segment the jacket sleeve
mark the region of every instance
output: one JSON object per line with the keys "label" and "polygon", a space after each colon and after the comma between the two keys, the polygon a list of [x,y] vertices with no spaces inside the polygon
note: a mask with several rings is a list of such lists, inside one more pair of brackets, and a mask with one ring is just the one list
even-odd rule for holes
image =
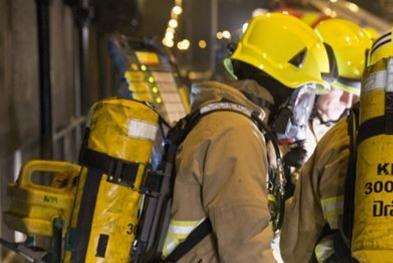
{"label": "jacket sleeve", "polygon": [[288,200],[286,204],[284,220],[280,236],[280,244],[282,256],[285,262],[309,262],[312,257],[315,248],[323,232],[323,228],[327,225],[332,229],[338,229],[340,220],[343,213],[343,199],[345,180],[349,152],[348,147],[347,125],[345,121],[342,121],[326,134],[326,136],[319,143],[313,155],[303,168],[302,173],[296,185],[295,193],[293,198]]}
{"label": "jacket sleeve", "polygon": [[267,205],[266,184],[267,171],[266,148],[263,138],[259,131],[252,125],[250,121],[241,116],[236,125],[226,129],[213,138],[207,150],[203,170],[202,198],[204,207],[211,221],[217,240],[219,257],[221,262],[274,262],[270,246],[272,231],[269,225],[269,214]]}

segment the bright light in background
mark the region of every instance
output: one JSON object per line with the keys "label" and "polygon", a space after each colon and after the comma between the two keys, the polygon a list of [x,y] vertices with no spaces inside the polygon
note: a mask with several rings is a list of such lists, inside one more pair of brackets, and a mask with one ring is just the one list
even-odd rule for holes
{"label": "bright light in background", "polygon": [[207,46],[207,44],[205,40],[200,40],[198,43],[199,47],[202,49],[206,48]]}
{"label": "bright light in background", "polygon": [[265,14],[268,12],[266,9],[258,8],[259,9],[255,9],[252,13],[253,18],[254,17]]}
{"label": "bright light in background", "polygon": [[169,26],[166,30],[166,32],[170,32],[174,34],[175,34],[175,29],[170,27]]}
{"label": "bright light in background", "polygon": [[217,39],[221,40],[223,37],[223,33],[221,31],[217,32],[217,36],[216,34],[217,38]]}
{"label": "bright light in background", "polygon": [[247,29],[249,24],[248,23],[244,23],[242,26],[242,31],[244,34]]}
{"label": "bright light in background", "polygon": [[222,32],[222,37],[226,39],[230,39],[231,37],[231,33],[228,31],[226,30]]}
{"label": "bright light in background", "polygon": [[180,50],[188,50],[190,46],[190,41],[187,39],[185,39],[177,43],[177,48]]}
{"label": "bright light in background", "polygon": [[322,11],[326,14],[325,15],[333,17],[336,17],[337,15],[337,13],[331,9],[330,8],[326,8]]}
{"label": "bright light in background", "polygon": [[170,39],[172,39],[173,41],[174,37],[174,32],[168,31],[167,31],[165,35],[165,38]]}
{"label": "bright light in background", "polygon": [[168,24],[169,26],[169,27],[173,28],[177,28],[178,26],[178,21],[175,19],[170,19]]}
{"label": "bright light in background", "polygon": [[183,12],[182,4],[182,0],[174,0],[174,4],[175,4],[172,8],[172,10],[170,16],[170,20],[168,21],[168,25],[165,32],[165,35],[162,40],[162,44],[167,47],[171,48],[174,47],[174,41],[176,33],[176,29],[179,25],[179,17]]}
{"label": "bright light in background", "polygon": [[179,15],[183,12],[183,10],[181,6],[175,5],[177,6],[174,6],[172,10],[174,14]]}
{"label": "bright light in background", "polygon": [[337,1],[339,0],[330,0],[330,2],[335,3],[339,2]]}
{"label": "bright light in background", "polygon": [[289,15],[289,12],[287,11],[282,11],[282,14]]}
{"label": "bright light in background", "polygon": [[174,46],[174,41],[170,39],[166,38],[164,38],[162,42],[164,46],[171,48]]}
{"label": "bright light in background", "polygon": [[357,12],[359,11],[359,7],[354,3],[348,2],[347,5],[348,9],[353,12]]}

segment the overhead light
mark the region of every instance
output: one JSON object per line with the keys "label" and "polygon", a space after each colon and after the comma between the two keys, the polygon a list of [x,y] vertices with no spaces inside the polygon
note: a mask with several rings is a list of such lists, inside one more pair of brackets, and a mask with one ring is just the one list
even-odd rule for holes
{"label": "overhead light", "polygon": [[244,23],[242,26],[242,31],[244,34],[247,29],[249,24],[248,23]]}
{"label": "overhead light", "polygon": [[226,39],[230,39],[231,37],[231,33],[228,31],[226,30],[222,32],[222,37]]}
{"label": "overhead light", "polygon": [[166,30],[166,32],[170,32],[174,34],[175,33],[175,29],[170,27],[169,26]]}
{"label": "overhead light", "polygon": [[174,14],[179,15],[183,12],[183,10],[181,6],[177,5],[175,5],[172,10]]}
{"label": "overhead light", "polygon": [[359,8],[355,3],[349,2],[347,4],[348,9],[353,12],[355,12],[355,13],[359,11]]}
{"label": "overhead light", "polygon": [[257,8],[259,9],[255,9],[252,13],[253,18],[254,17],[265,14],[268,12],[267,10],[262,8]]}
{"label": "overhead light", "polygon": [[177,48],[180,50],[188,50],[190,46],[190,41],[187,39],[185,39],[177,43]]}
{"label": "overhead light", "polygon": [[328,8],[326,8],[323,10],[324,14],[328,16],[332,16],[333,9],[332,11],[331,9],[327,7]]}
{"label": "overhead light", "polygon": [[200,40],[198,43],[199,47],[202,49],[206,48],[207,44],[205,40]]}
{"label": "overhead light", "polygon": [[164,38],[162,42],[164,46],[171,48],[174,46],[174,41],[170,39],[166,38]]}
{"label": "overhead light", "polygon": [[337,1],[339,0],[330,0],[330,2],[335,3],[339,2]]}
{"label": "overhead light", "polygon": [[218,31],[216,36],[218,37],[216,38],[221,40],[223,38],[223,34],[220,30],[219,33]]}
{"label": "overhead light", "polygon": [[165,34],[165,38],[170,39],[174,39],[174,33],[170,31],[167,31]]}
{"label": "overhead light", "polygon": [[177,28],[178,27],[178,23],[176,19],[170,19],[168,24],[169,26],[169,27],[173,28]]}

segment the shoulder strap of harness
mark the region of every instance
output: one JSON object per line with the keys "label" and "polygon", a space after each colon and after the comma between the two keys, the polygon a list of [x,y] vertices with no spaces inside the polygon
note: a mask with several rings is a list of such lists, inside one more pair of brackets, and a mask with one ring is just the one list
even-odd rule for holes
{"label": "shoulder strap of harness", "polygon": [[[277,140],[274,135],[263,121],[264,115],[262,111],[252,110],[244,106],[235,103],[224,101],[204,105],[198,110],[179,121],[177,125],[169,132],[168,137],[169,143],[175,145],[176,149],[184,140],[188,134],[197,124],[203,117],[209,114],[222,111],[233,112],[240,114],[250,119],[258,128],[263,134],[267,142],[268,141],[272,141],[276,154],[277,160],[281,165],[281,158]],[[212,227],[209,218],[206,218],[199,226],[195,228],[185,240],[177,246],[173,252],[165,258],[164,262],[175,262],[185,255],[209,234],[212,232]],[[174,162],[176,154],[176,151],[170,151],[168,158]]]}
{"label": "shoulder strap of harness", "polygon": [[350,139],[349,143],[349,148],[350,152],[348,162],[347,174],[345,182],[344,204],[343,227],[344,237],[348,248],[350,248],[352,236],[353,221],[354,211],[354,196],[356,176],[356,170],[357,148],[357,133],[359,126],[359,103],[353,107],[348,118],[348,135]]}

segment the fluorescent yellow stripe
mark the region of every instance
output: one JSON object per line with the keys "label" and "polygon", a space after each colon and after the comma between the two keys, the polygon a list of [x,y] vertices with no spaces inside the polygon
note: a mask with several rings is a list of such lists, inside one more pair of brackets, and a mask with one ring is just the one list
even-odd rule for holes
{"label": "fluorescent yellow stripe", "polygon": [[315,248],[315,252],[316,258],[318,262],[325,262],[334,252],[334,247],[333,240],[329,238],[325,238],[327,239],[322,239],[317,245]]}
{"label": "fluorescent yellow stripe", "polygon": [[334,197],[323,199],[321,201],[322,208],[324,217],[329,224],[332,229],[338,229],[338,227],[339,219],[343,213],[344,200],[344,196],[336,196],[338,197]]}
{"label": "fluorescent yellow stripe", "polygon": [[200,219],[202,220],[192,221],[187,221],[171,220],[168,231],[164,246],[163,253],[164,257],[168,256],[181,242],[185,240],[190,233],[201,223],[206,219],[204,218]]}

